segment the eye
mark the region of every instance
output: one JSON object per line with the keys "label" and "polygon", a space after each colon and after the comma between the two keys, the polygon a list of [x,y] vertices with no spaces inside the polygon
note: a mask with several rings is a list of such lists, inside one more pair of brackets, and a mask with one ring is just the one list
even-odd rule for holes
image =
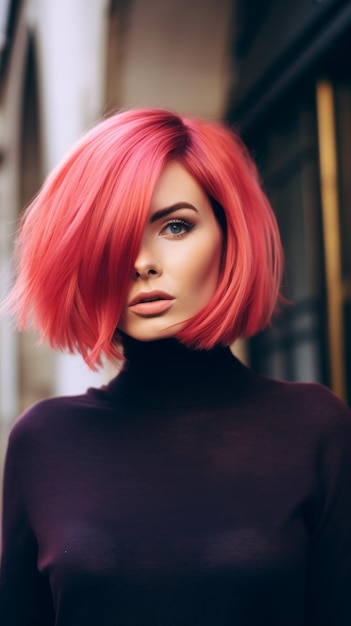
{"label": "eye", "polygon": [[167,222],[162,228],[160,234],[165,237],[172,238],[181,238],[185,236],[195,225],[191,222],[187,220],[181,219],[174,219]]}

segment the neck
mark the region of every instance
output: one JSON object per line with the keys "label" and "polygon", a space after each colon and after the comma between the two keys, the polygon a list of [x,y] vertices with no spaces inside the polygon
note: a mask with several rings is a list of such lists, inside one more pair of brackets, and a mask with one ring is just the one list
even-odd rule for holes
{"label": "neck", "polygon": [[126,361],[126,369],[142,367],[140,368],[144,369],[148,362],[151,368],[155,367],[166,368],[168,372],[171,369],[178,369],[179,365],[187,369],[196,365],[200,370],[204,367],[208,367],[209,363],[228,353],[229,349],[221,346],[217,346],[210,350],[199,350],[188,347],[174,337],[147,342],[139,341],[123,334],[122,339],[123,348]]}
{"label": "neck", "polygon": [[245,369],[235,358],[228,347],[217,346],[210,350],[196,350],[188,347],[173,338],[149,342],[140,342],[126,335],[122,334],[123,347],[126,360],[123,370],[115,380],[110,383],[109,388],[112,393],[119,392],[126,398],[129,404],[138,405],[145,407],[151,405],[163,407],[174,406],[212,405],[218,403],[232,393],[234,388],[238,386],[240,377]]}

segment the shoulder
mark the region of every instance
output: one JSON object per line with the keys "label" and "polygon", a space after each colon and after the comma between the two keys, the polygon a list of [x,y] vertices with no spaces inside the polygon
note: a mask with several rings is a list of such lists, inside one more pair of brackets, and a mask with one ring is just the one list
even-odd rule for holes
{"label": "shoulder", "polygon": [[36,403],[27,409],[18,417],[11,430],[9,440],[9,447],[18,450],[30,447],[43,446],[59,437],[71,436],[75,430],[80,430],[84,424],[88,424],[93,418],[97,422],[107,407],[104,398],[104,394],[94,393],[100,390],[88,390],[85,394],[74,396],[65,396],[46,398]]}
{"label": "shoulder", "polygon": [[329,388],[317,383],[292,382],[280,381],[274,381],[274,388],[277,396],[277,400],[285,404],[290,405],[296,409],[302,409],[313,417],[315,415],[320,418],[327,417],[333,415],[351,415],[350,410]]}
{"label": "shoulder", "polygon": [[327,387],[319,383],[309,382],[294,382],[271,378],[253,371],[244,366],[249,379],[248,390],[255,396],[259,397],[269,403],[285,406],[291,405],[295,408],[305,407],[305,409],[314,412],[319,412],[338,411],[350,413],[350,409]]}
{"label": "shoulder", "polygon": [[264,412],[277,417],[289,423],[300,424],[304,432],[308,433],[309,429],[315,433],[325,434],[343,432],[351,438],[351,412],[344,402],[337,397],[329,388],[317,383],[290,382],[271,379],[254,373],[252,377],[251,395],[255,397],[256,406],[260,406]]}
{"label": "shoulder", "polygon": [[331,420],[335,423],[336,420],[347,421],[348,424],[351,419],[351,412],[344,402],[337,397],[329,388],[317,383],[300,383],[282,382],[279,386],[279,392],[278,397],[290,405],[296,410],[300,410],[311,418],[327,423]]}

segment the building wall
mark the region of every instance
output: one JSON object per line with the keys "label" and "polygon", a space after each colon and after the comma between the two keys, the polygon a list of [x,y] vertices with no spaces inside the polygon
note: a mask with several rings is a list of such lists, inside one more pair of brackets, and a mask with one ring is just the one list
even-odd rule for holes
{"label": "building wall", "polygon": [[271,329],[250,342],[252,365],[263,373],[293,380],[313,380],[328,385],[344,400],[351,402],[351,294],[350,229],[351,219],[350,188],[351,146],[351,77],[350,66],[351,0],[324,0],[320,2],[273,0],[266,2],[238,0],[239,32],[232,48],[237,70],[237,82],[229,97],[227,116],[240,129],[258,161],[264,185],[278,218],[286,254],[285,294],[291,302]]}
{"label": "building wall", "polygon": [[[166,106],[182,112],[220,118],[225,108],[231,73],[229,49],[232,20],[232,0],[149,0],[3,0],[0,27],[6,30],[11,9],[18,8],[16,27],[6,45],[10,66],[2,79],[0,101],[1,148],[5,155],[0,165],[0,190],[2,205],[0,220],[1,236],[1,296],[8,292],[11,276],[11,257],[16,222],[24,205],[31,199],[43,178],[60,160],[75,140],[101,116],[115,107]],[[29,333],[16,335],[8,318],[2,318],[0,329],[0,406],[1,446],[5,449],[8,431],[14,419],[27,406],[46,395],[80,393],[91,385],[99,385],[115,373],[109,368],[99,374],[92,374],[79,357],[55,354],[46,346],[37,346],[37,338]]]}

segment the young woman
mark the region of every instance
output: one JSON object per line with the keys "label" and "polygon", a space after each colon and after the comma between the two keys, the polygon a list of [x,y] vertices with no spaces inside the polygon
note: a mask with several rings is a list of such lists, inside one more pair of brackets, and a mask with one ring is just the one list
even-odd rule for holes
{"label": "young woman", "polygon": [[104,388],[90,389],[82,396],[47,399],[30,408],[15,425],[10,438],[5,471],[0,604],[0,626],[348,626],[351,622],[351,416],[347,408],[326,389],[318,385],[278,382],[254,374],[233,357],[228,347],[237,337],[249,337],[269,324],[279,294],[283,257],[275,217],[259,185],[256,169],[238,138],[221,125],[185,118],[164,110],[135,110],[112,116],[86,135],[48,179],[24,217],[18,242],[18,277],[9,302],[22,327],[32,326],[56,348],[79,352],[92,369],[100,365],[103,357],[121,362],[121,373]]}

